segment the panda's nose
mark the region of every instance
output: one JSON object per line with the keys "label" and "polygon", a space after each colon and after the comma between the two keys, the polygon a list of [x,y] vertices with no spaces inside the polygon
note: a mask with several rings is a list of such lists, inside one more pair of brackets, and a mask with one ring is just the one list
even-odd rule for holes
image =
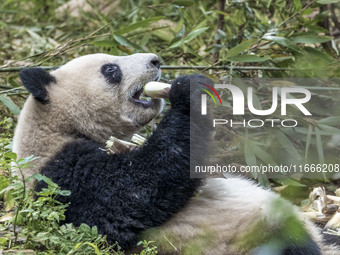
{"label": "panda's nose", "polygon": [[153,66],[157,68],[158,70],[160,67],[160,62],[158,58],[159,57],[155,57],[151,59],[151,66]]}

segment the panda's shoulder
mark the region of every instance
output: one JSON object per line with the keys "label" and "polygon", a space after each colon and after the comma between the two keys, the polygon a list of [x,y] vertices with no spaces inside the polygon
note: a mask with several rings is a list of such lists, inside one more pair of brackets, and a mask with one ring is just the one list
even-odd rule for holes
{"label": "panda's shoulder", "polygon": [[108,156],[104,148],[99,144],[91,140],[83,139],[78,139],[64,145],[61,150],[54,155],[47,163],[42,169],[42,173],[50,175],[53,172],[57,172],[60,176],[65,171],[75,170],[79,168],[94,168],[94,171],[97,167],[99,162],[100,162],[107,158]]}
{"label": "panda's shoulder", "polygon": [[57,157],[61,155],[65,155],[65,154],[70,156],[75,155],[80,156],[84,155],[88,156],[92,154],[97,156],[102,155],[106,155],[105,151],[103,148],[103,146],[96,142],[92,140],[81,138],[83,139],[78,139],[74,141],[68,143],[64,145],[64,147],[56,154],[56,158]]}

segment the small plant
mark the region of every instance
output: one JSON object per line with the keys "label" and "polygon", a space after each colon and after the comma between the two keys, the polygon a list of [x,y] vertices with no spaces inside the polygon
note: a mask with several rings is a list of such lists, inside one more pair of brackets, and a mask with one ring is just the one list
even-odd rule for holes
{"label": "small plant", "polygon": [[[21,251],[25,250],[39,254],[108,254],[114,254],[119,255],[124,254],[117,243],[112,245],[108,244],[106,237],[99,234],[97,228],[82,224],[77,228],[70,224],[62,224],[65,219],[65,214],[68,205],[60,203],[57,199],[58,196],[68,196],[72,193],[67,190],[61,190],[59,186],[50,179],[40,174],[36,174],[25,179],[23,173],[24,168],[31,167],[31,163],[38,157],[30,156],[22,159],[18,159],[16,154],[12,152],[13,120],[10,118],[6,118],[0,122],[1,137],[0,135],[0,248],[5,255],[7,250],[16,250]],[[141,255],[152,255],[157,254],[157,248],[150,242],[145,241],[137,243],[144,246]],[[46,187],[38,192],[27,188],[27,183],[34,180],[38,181],[42,181],[46,183]]]}
{"label": "small plant", "polygon": [[[1,176],[0,181],[1,190],[0,195],[3,197],[4,203],[0,225],[1,236],[0,239],[0,248],[5,250],[12,249],[20,250],[27,249],[35,251],[39,254],[120,254],[118,245],[109,245],[104,237],[99,234],[96,227],[90,227],[84,223],[76,229],[72,224],[60,225],[65,218],[65,212],[68,205],[60,203],[56,198],[59,196],[69,196],[71,191],[63,190],[50,179],[40,174],[35,174],[29,178],[25,179],[23,175],[23,169],[30,166],[30,163],[36,159],[33,155],[23,159],[18,159],[15,153],[7,151],[1,153],[2,159],[0,167],[5,170],[10,174]],[[33,179],[46,182],[47,187],[38,192],[32,190],[27,188],[27,183]],[[20,178],[11,174],[15,169]]]}
{"label": "small plant", "polygon": [[[137,243],[138,246],[142,246],[143,248],[143,249],[140,254],[141,255],[153,255],[158,254],[158,252],[157,247],[153,244],[156,242],[152,241],[148,241],[144,240],[145,241],[141,241]],[[136,255],[135,253],[134,255]]]}
{"label": "small plant", "polygon": [[[0,249],[4,250],[5,255],[7,250],[28,250],[40,254],[94,254],[98,255],[103,254],[114,254],[119,255],[124,254],[117,243],[112,245],[108,244],[106,237],[99,234],[96,226],[93,227],[83,224],[76,228],[71,224],[61,224],[65,219],[65,213],[68,205],[62,203],[57,200],[57,196],[68,196],[72,193],[67,190],[61,190],[59,186],[50,179],[40,174],[35,174],[25,180],[23,173],[24,169],[31,166],[31,162],[37,158],[33,156],[22,159],[17,159],[17,155],[10,151],[10,139],[2,138],[0,141],[4,143],[4,147],[1,147],[0,158],[0,168],[3,173],[0,176],[0,199],[4,201],[2,205],[0,201]],[[150,242],[145,241],[137,243],[144,246],[141,255],[153,255],[158,253],[157,248]],[[46,182],[47,186],[38,192],[27,188],[27,183],[34,180]]]}

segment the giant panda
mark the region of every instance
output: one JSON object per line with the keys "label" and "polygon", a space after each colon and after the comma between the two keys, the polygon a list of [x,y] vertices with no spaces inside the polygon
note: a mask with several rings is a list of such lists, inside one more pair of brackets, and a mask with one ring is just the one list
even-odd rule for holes
{"label": "giant panda", "polygon": [[[125,139],[130,136],[157,116],[163,107],[162,99],[141,100],[143,84],[160,78],[160,63],[156,55],[143,53],[129,56],[115,56],[104,54],[92,54],[77,58],[49,73],[39,68],[30,68],[20,71],[20,77],[23,84],[31,94],[23,107],[14,136],[13,151],[20,157],[39,156],[35,166],[25,170],[25,177],[40,172],[50,178],[64,189],[71,190],[70,197],[60,197],[61,202],[70,202],[66,215],[66,221],[78,225],[82,223],[98,227],[99,232],[107,237],[111,243],[116,241],[129,254],[139,240],[155,240],[160,254],[214,254],[219,255],[232,254],[292,254],[296,255],[339,254],[336,245],[326,244],[316,228],[300,216],[296,208],[273,192],[262,188],[242,177],[197,179],[191,179],[189,175],[190,159],[190,135],[194,136],[198,162],[208,149],[209,130],[198,123],[190,123],[190,116],[200,109],[197,92],[190,93],[190,87],[199,87],[201,83],[212,83],[209,79],[199,75],[183,76],[173,81],[169,94],[170,108],[146,143],[139,149],[108,156],[102,149],[109,136]],[[208,117],[197,114],[198,120],[209,121]],[[36,188],[40,189],[44,185],[39,182]],[[290,232],[293,223],[296,231]]]}

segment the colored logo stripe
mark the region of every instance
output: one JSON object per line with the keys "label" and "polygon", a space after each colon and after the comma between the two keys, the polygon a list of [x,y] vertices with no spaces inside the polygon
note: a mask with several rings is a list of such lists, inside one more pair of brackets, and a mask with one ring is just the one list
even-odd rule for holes
{"label": "colored logo stripe", "polygon": [[208,90],[201,88],[201,89],[209,95],[213,100],[215,104],[215,107],[217,105],[216,101],[213,96]]}
{"label": "colored logo stripe", "polygon": [[[222,102],[220,97],[217,92],[214,88],[207,84],[201,83],[203,85],[207,87],[214,92],[217,97],[218,98],[221,105],[222,107]],[[201,89],[203,90],[209,94],[213,99],[215,103],[216,106],[216,102],[215,100],[211,94],[212,93],[208,93],[207,90]]]}

